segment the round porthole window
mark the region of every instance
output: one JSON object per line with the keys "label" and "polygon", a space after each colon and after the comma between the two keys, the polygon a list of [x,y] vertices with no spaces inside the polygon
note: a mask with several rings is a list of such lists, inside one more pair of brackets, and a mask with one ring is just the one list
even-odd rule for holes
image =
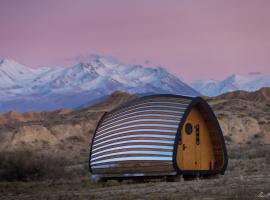
{"label": "round porthole window", "polygon": [[185,131],[188,135],[192,134],[193,128],[191,123],[187,123],[185,126]]}

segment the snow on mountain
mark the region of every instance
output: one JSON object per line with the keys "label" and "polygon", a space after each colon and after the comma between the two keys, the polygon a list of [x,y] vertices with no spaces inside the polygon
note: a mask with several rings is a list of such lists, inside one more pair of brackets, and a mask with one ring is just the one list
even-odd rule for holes
{"label": "snow on mountain", "polygon": [[88,60],[79,63],[71,67],[56,67],[35,69],[26,67],[12,60],[5,59],[0,62],[0,112],[11,110],[23,111],[34,110],[51,110],[59,108],[74,108],[95,99],[108,95],[117,90],[133,93],[168,93],[195,96],[200,94],[161,67],[148,68],[138,65],[130,65],[122,64],[114,59],[95,55]]}
{"label": "snow on mountain", "polygon": [[194,89],[198,91],[202,94],[208,96],[216,96],[220,94],[232,91],[242,90],[247,91],[255,91],[263,87],[270,87],[270,75],[263,74],[259,72],[255,72],[253,73],[249,73],[245,75],[238,75],[234,74],[225,79],[221,81],[213,80],[200,80],[193,83],[191,85]]}
{"label": "snow on mountain", "polygon": [[1,88],[18,85],[29,79],[33,78],[35,75],[34,70],[29,69],[18,63],[12,60],[6,59],[4,59],[0,61],[0,86]]}

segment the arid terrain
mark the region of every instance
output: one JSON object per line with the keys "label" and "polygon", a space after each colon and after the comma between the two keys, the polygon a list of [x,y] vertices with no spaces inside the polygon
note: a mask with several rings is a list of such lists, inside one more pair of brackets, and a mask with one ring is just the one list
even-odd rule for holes
{"label": "arid terrain", "polygon": [[135,96],[126,93],[116,92],[99,104],[76,110],[60,110],[52,112],[22,113],[10,112],[0,115],[0,199],[134,199],[255,199],[270,198],[270,88],[264,88],[255,92],[245,92],[241,91],[228,93],[213,98],[205,97],[217,116],[225,136],[229,157],[229,163],[228,168],[224,176],[220,176],[210,179],[199,179],[188,181],[180,180],[180,182],[165,182],[161,180],[140,183],[128,181],[120,183],[116,181],[109,181],[105,183],[96,183],[91,180],[87,165],[89,153],[89,147],[97,122],[104,112],[108,111]]}

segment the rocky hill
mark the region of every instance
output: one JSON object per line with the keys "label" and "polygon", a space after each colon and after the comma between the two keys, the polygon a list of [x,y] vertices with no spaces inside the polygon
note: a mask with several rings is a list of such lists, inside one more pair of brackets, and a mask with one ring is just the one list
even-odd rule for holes
{"label": "rocky hill", "polygon": [[76,158],[81,159],[87,158],[90,140],[95,129],[97,122],[103,113],[135,97],[135,96],[127,93],[119,92],[115,92],[104,101],[93,106],[77,110],[59,110],[52,112],[35,112],[23,113],[9,112],[0,116],[0,152],[6,151],[10,152],[27,150],[37,152],[43,154],[56,154],[60,156],[68,155],[69,159],[76,162]]}
{"label": "rocky hill", "polygon": [[[27,149],[41,153],[63,155],[68,155],[72,159],[86,159],[88,156],[90,139],[91,139],[97,123],[103,113],[110,110],[118,105],[135,97],[135,95],[131,95],[127,93],[119,92],[115,92],[103,101],[93,106],[87,107],[77,110],[59,110],[52,112],[39,112],[20,113],[12,112],[6,113],[0,116],[0,151],[15,151]],[[228,145],[233,147],[253,143],[257,143],[270,144],[270,88],[264,88],[255,92],[235,92],[227,93],[217,97],[205,97],[214,110],[220,123]]]}
{"label": "rocky hill", "polygon": [[220,123],[225,136],[227,137],[228,144],[242,144],[258,142],[268,144],[270,144],[270,88],[263,88],[254,92],[248,92],[242,91],[230,92],[219,96],[206,99],[214,110],[217,116]]}

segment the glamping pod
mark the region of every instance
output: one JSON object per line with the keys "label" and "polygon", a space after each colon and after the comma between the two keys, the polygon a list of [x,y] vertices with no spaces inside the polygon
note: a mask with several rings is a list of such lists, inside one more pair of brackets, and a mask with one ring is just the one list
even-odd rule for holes
{"label": "glamping pod", "polygon": [[227,164],[227,154],[223,136],[217,120],[214,114],[206,101],[199,97],[190,97],[175,95],[152,95],[132,100],[109,112],[104,114],[100,120],[97,127],[92,141],[90,153],[89,166],[91,173],[99,177],[116,177],[149,176],[192,175],[205,175],[224,174]]}

